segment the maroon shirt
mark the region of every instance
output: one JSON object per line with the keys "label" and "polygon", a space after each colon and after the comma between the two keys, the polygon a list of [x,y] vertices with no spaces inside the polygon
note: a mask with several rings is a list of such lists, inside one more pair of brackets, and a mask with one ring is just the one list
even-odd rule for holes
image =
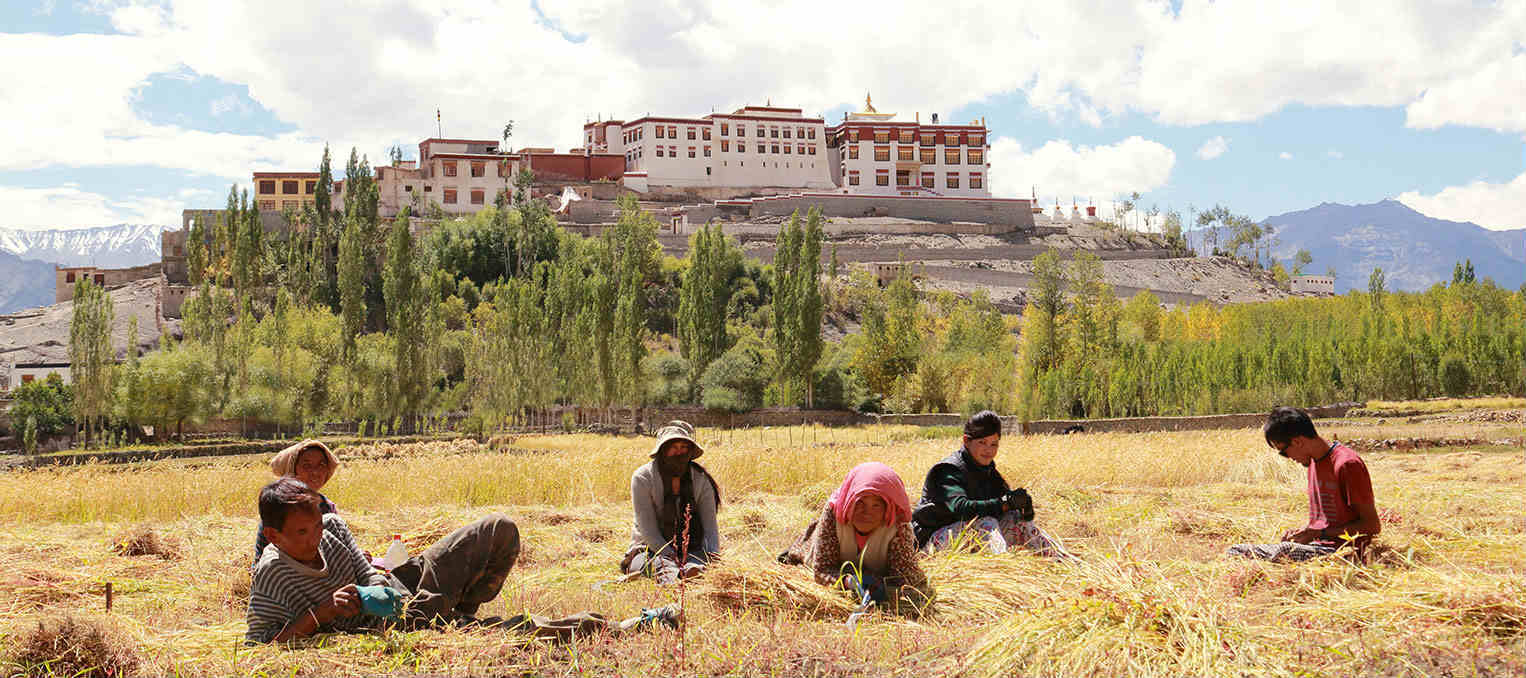
{"label": "maroon shirt", "polygon": [[[1309,529],[1344,526],[1360,518],[1354,505],[1375,503],[1368,471],[1364,463],[1353,449],[1336,442],[1328,453],[1308,466]],[[1347,543],[1337,535],[1332,538],[1315,540],[1315,545],[1342,546]],[[1360,540],[1364,542],[1371,537]]]}

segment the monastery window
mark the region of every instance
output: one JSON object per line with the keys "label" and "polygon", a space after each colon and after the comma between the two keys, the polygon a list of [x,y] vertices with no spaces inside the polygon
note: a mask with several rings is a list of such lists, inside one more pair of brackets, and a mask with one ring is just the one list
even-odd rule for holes
{"label": "monastery window", "polygon": [[815,128],[810,128],[808,132],[808,139],[816,139],[816,132]]}
{"label": "monastery window", "polygon": [[736,136],[743,137],[747,136],[746,131],[746,127],[742,124],[738,124],[736,128]]}
{"label": "monastery window", "polygon": [[298,193],[299,182],[295,180],[284,180],[282,183],[282,194],[293,195]]}
{"label": "monastery window", "polygon": [[914,133],[909,130],[903,130],[899,132],[898,141],[903,144],[911,144],[914,140]]}
{"label": "monastery window", "polygon": [[791,154],[792,150],[792,145],[787,143],[783,145],[783,150],[784,154]]}
{"label": "monastery window", "polygon": [[67,272],[66,277],[66,282],[70,283],[74,283],[76,274],[72,272]]}
{"label": "monastery window", "polygon": [[656,149],[656,157],[664,157],[664,152],[663,147],[659,146]]}
{"label": "monastery window", "polygon": [[791,128],[783,128],[783,139],[791,139]]}
{"label": "monastery window", "polygon": [[676,158],[678,157],[678,150],[676,146],[668,146],[669,157]]}
{"label": "monastery window", "polygon": [[910,146],[898,146],[897,149],[898,161],[910,161],[914,160],[914,149]]}
{"label": "monastery window", "polygon": [[875,161],[889,161],[890,157],[890,151],[889,146],[876,146],[874,150],[874,157]]}
{"label": "monastery window", "polygon": [[690,146],[692,147],[688,147],[688,158],[696,158],[696,151],[695,147]]}
{"label": "monastery window", "polygon": [[711,130],[708,126],[702,129],[702,136],[703,140],[711,140]]}
{"label": "monastery window", "polygon": [[470,203],[474,205],[483,205],[485,201],[485,191],[481,189],[475,189],[470,192]]}
{"label": "monastery window", "polygon": [[259,203],[259,209],[263,210],[272,211],[276,209],[276,202],[273,200],[261,200]]}
{"label": "monastery window", "polygon": [[309,195],[315,194],[316,186],[317,182],[313,180],[308,180],[305,185],[305,193]]}
{"label": "monastery window", "polygon": [[746,142],[738,141],[737,148],[737,153],[746,153],[747,149]]}
{"label": "monastery window", "polygon": [[480,178],[485,176],[485,162],[479,161],[473,161],[471,164],[471,177]]}
{"label": "monastery window", "polygon": [[712,174],[712,168],[708,166],[704,169],[706,169],[706,175],[709,176]]}
{"label": "monastery window", "polygon": [[857,144],[853,144],[848,147],[848,159],[858,159],[859,155],[859,149]]}
{"label": "monastery window", "polygon": [[299,201],[286,200],[282,202],[282,209],[297,209],[300,205]]}
{"label": "monastery window", "polygon": [[971,134],[969,137],[969,145],[973,146],[982,147],[984,146],[984,134]]}
{"label": "monastery window", "polygon": [[806,138],[806,129],[802,127],[803,128],[797,128],[797,138],[803,139]]}
{"label": "monastery window", "polygon": [[[803,155],[806,153],[806,146],[803,144],[799,144],[797,147],[797,153]],[[811,148],[814,150],[814,147]]]}
{"label": "monastery window", "polygon": [[932,148],[924,148],[920,150],[920,162],[923,164],[936,164],[936,150]]}
{"label": "monastery window", "polygon": [[262,180],[258,182],[259,184],[259,188],[258,192],[261,194],[274,194],[276,191],[276,182],[273,180]]}
{"label": "monastery window", "polygon": [[727,136],[729,132],[729,123],[722,123],[720,126],[720,136]]}
{"label": "monastery window", "polygon": [[774,154],[780,154],[780,149],[778,144],[772,144],[770,152]]}
{"label": "monastery window", "polygon": [[974,189],[983,189],[983,175],[980,173],[971,173],[969,179],[969,188]]}
{"label": "monastery window", "polygon": [[678,139],[677,125],[672,126],[668,126],[668,137],[672,139]]}
{"label": "monastery window", "polygon": [[405,192],[410,192],[410,194],[413,190],[413,186],[411,185],[405,185]]}
{"label": "monastery window", "polygon": [[656,138],[665,138],[665,128],[662,126],[656,126]]}
{"label": "monastery window", "polygon": [[957,173],[948,173],[946,179],[946,188],[953,189],[958,189],[960,186],[960,175]]}
{"label": "monastery window", "polygon": [[725,152],[729,152],[729,140],[720,140],[720,151],[724,153]]}
{"label": "monastery window", "polygon": [[705,145],[703,149],[703,153],[704,157],[712,157],[712,150],[710,145]]}
{"label": "monastery window", "polygon": [[761,125],[756,125],[756,136],[761,138],[767,136],[766,131],[766,126],[759,124]]}
{"label": "monastery window", "polygon": [[772,138],[779,138],[779,129],[776,127],[772,127],[770,130]]}
{"label": "monastery window", "polygon": [[888,143],[889,139],[889,131],[876,131],[874,134],[876,143]]}
{"label": "monastery window", "polygon": [[442,161],[444,177],[453,177],[457,176],[457,167],[455,161]]}
{"label": "monastery window", "polygon": [[809,154],[814,155],[817,153],[817,148],[815,145],[812,145],[808,146],[809,150]]}
{"label": "monastery window", "polygon": [[960,136],[956,133],[945,133],[945,145],[956,146],[960,144]]}
{"label": "monastery window", "polygon": [[945,149],[944,156],[945,164],[954,165],[960,164],[960,151],[957,149]]}
{"label": "monastery window", "polygon": [[935,145],[935,134],[931,133],[922,133],[920,136],[920,143],[925,146]]}
{"label": "monastery window", "polygon": [[849,185],[855,186],[860,185],[860,171],[849,171],[848,176],[848,181]]}
{"label": "monastery window", "polygon": [[850,142],[855,142],[855,143],[859,141],[859,130],[853,129],[848,132]]}
{"label": "monastery window", "polygon": [[889,186],[889,175],[888,170],[876,170],[876,186]]}
{"label": "monastery window", "polygon": [[456,204],[457,200],[457,190],[448,188],[443,190],[443,204]]}
{"label": "monastery window", "polygon": [[897,186],[909,186],[911,183],[910,174],[910,170],[897,170],[896,177],[896,182]]}
{"label": "monastery window", "polygon": [[970,149],[967,153],[968,163],[976,165],[984,164],[983,161],[983,149]]}

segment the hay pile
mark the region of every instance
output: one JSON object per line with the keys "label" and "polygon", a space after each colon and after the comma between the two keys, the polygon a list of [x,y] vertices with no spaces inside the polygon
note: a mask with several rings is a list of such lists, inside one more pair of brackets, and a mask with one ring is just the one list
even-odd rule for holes
{"label": "hay pile", "polygon": [[131,675],[138,669],[140,662],[135,643],[108,621],[93,617],[66,616],[39,621],[35,627],[18,633],[6,658],[8,669],[27,676],[68,676],[82,678]]}

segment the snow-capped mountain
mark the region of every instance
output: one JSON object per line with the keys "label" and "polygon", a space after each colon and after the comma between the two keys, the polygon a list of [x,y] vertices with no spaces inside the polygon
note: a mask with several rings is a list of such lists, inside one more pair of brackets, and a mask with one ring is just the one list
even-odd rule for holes
{"label": "snow-capped mountain", "polygon": [[160,260],[161,233],[173,226],[120,224],[113,226],[73,229],[35,230],[12,229],[0,227],[0,249],[27,259],[39,260],[67,266],[92,265],[104,268],[121,268],[147,264]]}

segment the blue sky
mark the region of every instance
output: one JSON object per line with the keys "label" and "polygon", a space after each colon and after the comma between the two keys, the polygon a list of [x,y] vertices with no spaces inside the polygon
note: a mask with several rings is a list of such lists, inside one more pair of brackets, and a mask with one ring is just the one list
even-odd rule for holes
{"label": "blue sky", "polygon": [[[910,4],[875,37],[833,32],[834,14],[853,16],[854,8],[812,4],[676,2],[665,8],[576,2],[508,3],[466,0],[446,10],[424,1],[396,0],[381,11],[352,13],[324,0],[296,3],[164,3],[123,0],[5,1],[0,55],[37,65],[0,96],[0,111],[15,111],[12,128],[27,130],[0,159],[0,200],[18,228],[64,228],[127,222],[177,223],[179,209],[220,205],[229,186],[262,169],[312,169],[327,141],[341,166],[352,144],[376,159],[394,142],[409,150],[434,131],[434,108],[445,110],[447,136],[496,138],[504,120],[516,120],[515,145],[571,147],[585,118],[659,113],[689,115],[768,100],[837,119],[873,90],[878,109],[962,121],[984,116],[993,133],[992,188],[1022,198],[1036,185],[1042,204],[1094,200],[1105,209],[1122,193],[1140,191],[1143,205],[1185,211],[1221,203],[1257,219],[1326,202],[1362,203],[1397,197],[1424,213],[1499,228],[1526,228],[1526,11],[1520,0],[1441,7],[1403,3],[1371,10],[1326,3],[1089,2],[941,11]],[[814,16],[823,29],[799,27],[800,16]],[[347,16],[346,31],[334,30],[334,16]],[[927,40],[931,34],[966,36],[959,40]]]}

